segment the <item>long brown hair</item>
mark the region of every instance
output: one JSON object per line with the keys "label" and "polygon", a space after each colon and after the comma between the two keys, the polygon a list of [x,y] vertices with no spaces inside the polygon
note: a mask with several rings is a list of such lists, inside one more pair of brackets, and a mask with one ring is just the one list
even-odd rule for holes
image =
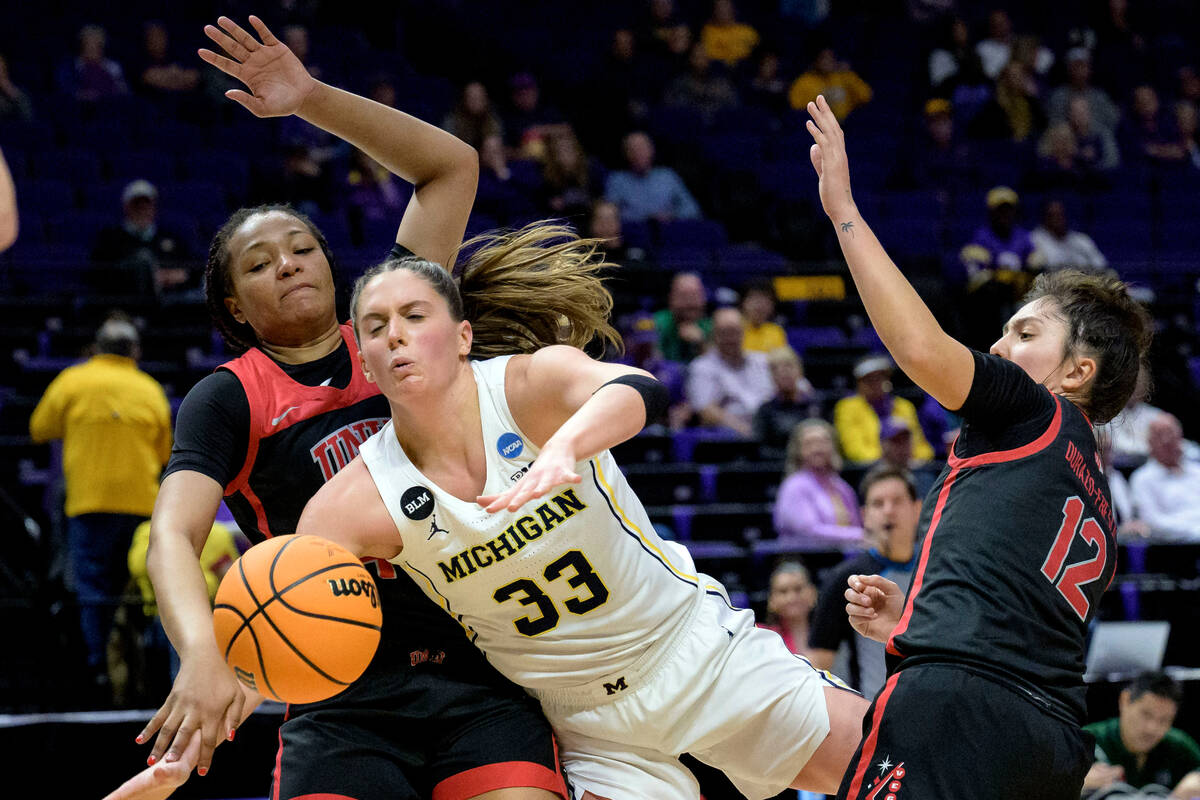
{"label": "long brown hair", "polygon": [[534,351],[552,344],[569,344],[582,349],[597,343],[621,350],[621,338],[609,321],[613,300],[600,278],[600,270],[613,266],[602,259],[599,239],[582,238],[570,227],[541,220],[514,231],[489,232],[462,243],[456,253],[470,253],[455,278],[436,264],[417,257],[390,259],[367,270],[355,283],[351,298],[351,316],[357,336],[357,313],[362,290],[376,275],[403,269],[422,276],[447,302],[452,318],[470,320],[473,331],[472,357],[481,358]]}

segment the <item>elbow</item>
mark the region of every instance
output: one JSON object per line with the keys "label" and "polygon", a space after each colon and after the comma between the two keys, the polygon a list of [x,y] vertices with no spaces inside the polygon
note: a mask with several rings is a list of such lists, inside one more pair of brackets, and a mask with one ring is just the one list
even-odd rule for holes
{"label": "elbow", "polygon": [[464,179],[469,179],[473,184],[478,182],[478,178],[480,171],[480,156],[475,147],[457,138],[452,159],[452,172],[462,175]]}

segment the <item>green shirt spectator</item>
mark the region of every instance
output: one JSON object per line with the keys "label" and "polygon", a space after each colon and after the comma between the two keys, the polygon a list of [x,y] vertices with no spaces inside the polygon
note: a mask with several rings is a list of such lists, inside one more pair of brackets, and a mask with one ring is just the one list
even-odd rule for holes
{"label": "green shirt spectator", "polygon": [[1096,737],[1096,761],[1084,781],[1085,794],[1124,784],[1136,791],[1155,785],[1171,792],[1170,797],[1193,797],[1200,792],[1200,747],[1190,735],[1172,726],[1182,698],[1182,689],[1175,680],[1161,672],[1147,672],[1137,677],[1119,696],[1119,716],[1088,725],[1083,729]]}
{"label": "green shirt spectator", "polygon": [[698,342],[686,340],[680,336],[680,328],[670,310],[664,309],[653,314],[655,327],[659,335],[659,344],[664,358],[682,363],[688,363],[701,353],[704,342],[711,338],[712,322],[711,317],[704,317],[693,323],[685,323],[685,325],[694,324],[703,333],[703,339]]}
{"label": "green shirt spectator", "polygon": [[712,319],[705,314],[707,307],[707,294],[702,280],[698,274],[693,272],[680,272],[673,276],[666,309],[656,312],[653,316],[654,326],[658,333],[659,346],[663,359],[686,364],[702,353],[712,333]]}

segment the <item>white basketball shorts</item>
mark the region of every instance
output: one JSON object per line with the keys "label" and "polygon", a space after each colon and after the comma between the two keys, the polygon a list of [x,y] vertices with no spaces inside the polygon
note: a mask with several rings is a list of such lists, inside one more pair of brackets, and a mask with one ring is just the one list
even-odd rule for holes
{"label": "white basketball shorts", "polygon": [[751,611],[731,609],[726,598],[711,592],[700,599],[689,624],[666,644],[666,652],[637,677],[614,676],[596,687],[581,687],[579,692],[536,693],[556,733],[574,800],[586,793],[613,800],[693,800],[699,796],[698,783],[677,757],[685,752],[724,772],[749,800],[770,797],[786,789],[830,731],[824,696],[825,686],[848,687],[789,652],[777,633],[757,628]]}

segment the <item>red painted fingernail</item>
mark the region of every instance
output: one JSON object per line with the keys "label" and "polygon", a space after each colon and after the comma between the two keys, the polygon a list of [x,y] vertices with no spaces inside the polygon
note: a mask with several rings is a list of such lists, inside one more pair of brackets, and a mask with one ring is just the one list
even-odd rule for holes
{"label": "red painted fingernail", "polygon": [[235,736],[236,730],[237,729],[231,729],[229,733],[228,738],[229,741],[233,741]]}
{"label": "red painted fingernail", "polygon": [[206,775],[208,771],[206,767],[200,767],[197,771],[200,776],[202,777]]}
{"label": "red painted fingernail", "polygon": [[148,766],[152,766],[156,763],[157,759],[154,755],[150,755],[147,759]]}
{"label": "red painted fingernail", "polygon": [[143,743],[143,738],[141,734],[140,734],[135,737],[135,742],[139,744]]}

